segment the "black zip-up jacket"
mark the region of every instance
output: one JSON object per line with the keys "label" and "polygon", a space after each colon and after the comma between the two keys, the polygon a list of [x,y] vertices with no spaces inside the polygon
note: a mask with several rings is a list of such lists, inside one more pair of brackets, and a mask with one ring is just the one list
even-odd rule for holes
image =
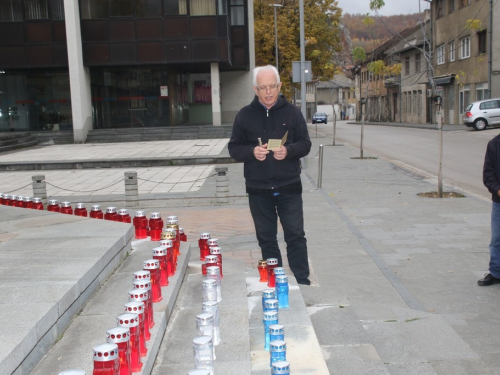
{"label": "black zip-up jacket", "polygon": [[500,135],[498,135],[488,142],[485,158],[483,169],[483,182],[484,184],[492,195],[492,200],[495,202],[500,203],[500,197],[498,196],[498,192],[500,188]]}
{"label": "black zip-up jacket", "polygon": [[[235,119],[228,148],[230,156],[235,160],[244,162],[244,174],[247,188],[258,189],[274,189],[300,181],[300,158],[308,155],[311,147],[311,142],[308,134],[307,125],[299,109],[287,101],[284,97],[280,95],[276,104],[269,111],[261,104],[256,96],[250,105],[246,106],[240,110]],[[253,150],[258,144],[258,138],[262,139],[262,144],[267,144],[269,139],[282,139],[288,130],[288,135],[285,145],[288,154],[284,160],[276,160],[271,150],[264,161],[258,161],[253,154]]]}

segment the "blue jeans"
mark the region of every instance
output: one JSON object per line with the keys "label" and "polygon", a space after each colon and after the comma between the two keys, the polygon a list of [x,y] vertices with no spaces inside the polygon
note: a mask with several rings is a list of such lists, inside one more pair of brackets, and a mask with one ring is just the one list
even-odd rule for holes
{"label": "blue jeans", "polygon": [[500,278],[500,203],[494,202],[492,203],[491,224],[491,241],[489,246],[490,252],[490,257],[489,270],[492,275],[497,278]]}
{"label": "blue jeans", "polygon": [[297,280],[306,280],[309,276],[309,269],[306,240],[305,236],[304,227],[302,194],[286,194],[280,193],[279,195],[267,194],[249,194],[249,204],[256,231],[256,235],[261,249],[263,259],[274,258],[278,258],[278,265],[282,267],[282,259],[277,239],[277,222],[279,217],[284,233],[284,238],[287,245],[287,253],[288,263],[294,275]]}

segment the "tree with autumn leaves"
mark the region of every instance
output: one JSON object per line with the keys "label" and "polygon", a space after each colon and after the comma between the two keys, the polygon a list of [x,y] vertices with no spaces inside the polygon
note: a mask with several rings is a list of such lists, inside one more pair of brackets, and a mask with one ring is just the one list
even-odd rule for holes
{"label": "tree with autumn leaves", "polygon": [[[274,9],[272,4],[277,3],[284,5],[277,10],[278,44],[278,54],[279,70],[282,84],[282,92],[288,98],[292,97],[292,61],[300,61],[300,35],[299,0],[254,0],[254,9],[255,57],[257,66],[268,65],[275,65]],[[341,11],[335,0],[316,1],[312,0],[304,0],[304,20],[306,61],[311,61],[313,78],[317,80],[330,80],[338,70],[333,61],[334,54],[341,50],[341,43],[339,27],[341,16]]]}

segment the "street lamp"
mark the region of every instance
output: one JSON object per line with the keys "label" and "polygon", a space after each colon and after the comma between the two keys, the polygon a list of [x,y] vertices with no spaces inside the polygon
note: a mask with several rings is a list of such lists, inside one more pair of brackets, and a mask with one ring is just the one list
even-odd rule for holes
{"label": "street lamp", "polygon": [[273,3],[275,4],[270,4],[268,5],[273,6],[274,10],[274,16],[275,36],[275,48],[276,64],[276,68],[279,72],[278,61],[278,42],[277,23],[277,13],[276,9],[279,7],[281,7],[284,5]]}

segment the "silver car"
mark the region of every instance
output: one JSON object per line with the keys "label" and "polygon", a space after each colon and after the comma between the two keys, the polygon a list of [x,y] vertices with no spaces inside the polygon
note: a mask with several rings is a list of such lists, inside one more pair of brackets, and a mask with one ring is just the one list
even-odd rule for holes
{"label": "silver car", "polygon": [[477,130],[484,130],[487,126],[496,125],[500,124],[500,99],[489,99],[471,103],[465,110],[463,117],[463,122],[465,126],[472,127]]}

